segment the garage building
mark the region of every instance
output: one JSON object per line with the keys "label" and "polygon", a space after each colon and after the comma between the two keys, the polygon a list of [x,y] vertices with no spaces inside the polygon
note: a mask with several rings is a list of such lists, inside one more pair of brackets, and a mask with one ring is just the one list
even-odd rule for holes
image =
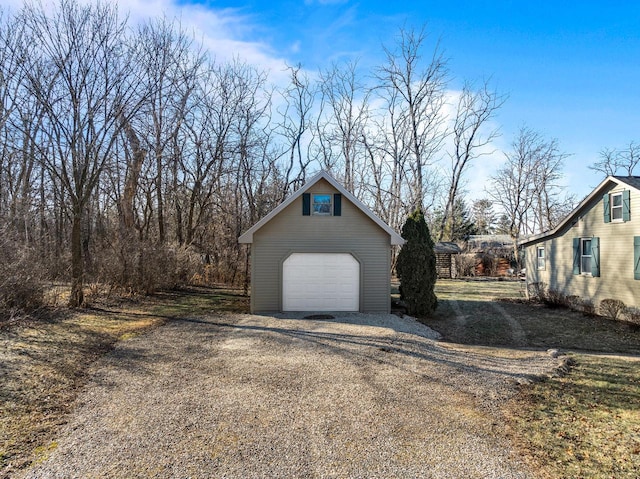
{"label": "garage building", "polygon": [[402,237],[386,224],[325,171],[321,171],[270,213],[239,237],[239,242],[251,244],[251,312],[308,311],[337,311],[390,312],[390,292],[391,246],[404,244]]}

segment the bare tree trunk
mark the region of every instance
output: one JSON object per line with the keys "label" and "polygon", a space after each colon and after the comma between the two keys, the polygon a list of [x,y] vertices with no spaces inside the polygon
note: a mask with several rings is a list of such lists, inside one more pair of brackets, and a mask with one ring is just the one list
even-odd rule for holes
{"label": "bare tree trunk", "polygon": [[165,243],[165,230],[163,190],[162,189],[163,168],[162,161],[162,155],[156,153],[156,187],[157,209],[158,233],[158,239],[160,243]]}
{"label": "bare tree trunk", "polygon": [[122,127],[131,149],[130,159],[127,163],[125,181],[123,192],[120,202],[120,207],[123,231],[123,240],[129,237],[135,225],[135,220],[134,201],[138,186],[139,179],[146,153],[142,148],[138,137],[130,122],[126,117],[122,116],[121,121]]}
{"label": "bare tree trunk", "polygon": [[84,294],[83,290],[84,284],[84,264],[82,250],[82,223],[83,219],[82,212],[82,207],[76,204],[73,209],[72,223],[71,240],[72,268],[72,277],[71,292],[68,304],[71,307],[77,307],[84,306]]}

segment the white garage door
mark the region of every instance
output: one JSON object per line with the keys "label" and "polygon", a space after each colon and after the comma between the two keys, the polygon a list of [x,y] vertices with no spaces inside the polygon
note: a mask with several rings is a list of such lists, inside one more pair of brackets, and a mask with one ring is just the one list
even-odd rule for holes
{"label": "white garage door", "polygon": [[293,253],[283,263],[283,311],[359,311],[360,267],[358,262],[351,254],[301,253]]}

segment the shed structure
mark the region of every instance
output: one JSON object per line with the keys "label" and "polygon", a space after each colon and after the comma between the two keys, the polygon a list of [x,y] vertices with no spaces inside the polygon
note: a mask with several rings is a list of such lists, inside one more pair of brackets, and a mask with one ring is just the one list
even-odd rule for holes
{"label": "shed structure", "polygon": [[460,246],[453,242],[439,242],[434,245],[434,251],[436,259],[436,272],[438,278],[449,279],[456,277],[455,257],[462,252]]}

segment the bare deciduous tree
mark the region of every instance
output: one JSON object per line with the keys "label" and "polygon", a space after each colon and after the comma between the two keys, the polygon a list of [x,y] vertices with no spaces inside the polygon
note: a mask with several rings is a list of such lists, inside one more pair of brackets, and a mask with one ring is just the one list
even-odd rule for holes
{"label": "bare deciduous tree", "polygon": [[[83,304],[83,283],[103,281],[130,291],[148,292],[188,281],[233,282],[248,287],[249,251],[237,244],[237,236],[274,208],[318,166],[332,170],[354,194],[397,230],[415,207],[427,208],[448,202],[442,190],[441,163],[445,157],[447,64],[438,44],[429,51],[425,31],[401,30],[394,44],[384,50],[386,62],[368,77],[353,63],[332,67],[316,78],[298,66],[288,68],[289,84],[280,88],[268,84],[267,74],[238,60],[216,62],[175,22],[162,18],[131,29],[109,4],[61,0],[56,7],[28,4],[15,15],[0,15],[0,245],[0,289],[7,287],[1,277],[31,264],[23,279],[26,285],[36,277],[71,281],[71,306]],[[523,234],[555,223],[567,202],[557,184],[562,161],[556,142],[546,142],[524,129],[495,182],[503,182],[499,194],[528,209],[511,214],[509,229]],[[466,167],[484,153],[495,132],[486,125],[502,99],[484,85],[479,91],[466,87],[453,126],[449,201],[463,206],[462,187]],[[637,158],[637,150],[630,148],[627,157]],[[8,270],[2,262],[14,262]]]}
{"label": "bare deciduous tree", "polygon": [[522,235],[539,233],[556,225],[551,222],[557,219],[555,212],[559,205],[556,201],[563,189],[556,181],[561,177],[561,169],[566,155],[559,150],[557,140],[546,141],[539,133],[523,126],[512,144],[512,151],[505,154],[506,162],[492,178],[492,186],[488,193],[493,202],[501,208],[505,216],[506,229],[514,240],[514,254],[517,259],[517,241]]}
{"label": "bare deciduous tree", "polygon": [[602,173],[607,176],[624,175],[629,176],[633,176],[640,162],[640,144],[632,141],[624,149],[614,149],[606,148],[600,151],[600,160],[593,164],[589,168]]}
{"label": "bare deciduous tree", "polygon": [[504,97],[491,90],[486,80],[481,87],[476,91],[470,83],[465,83],[456,106],[454,122],[452,130],[453,142],[453,151],[449,153],[451,167],[446,174],[448,178],[448,192],[444,208],[444,212],[439,229],[439,240],[451,240],[452,225],[454,221],[454,210],[459,194],[463,177],[473,160],[483,155],[491,154],[495,150],[485,150],[499,134],[498,128],[487,125],[505,101]]}
{"label": "bare deciduous tree", "polygon": [[401,125],[406,144],[411,154],[409,165],[413,173],[411,207],[426,209],[425,193],[433,191],[432,179],[435,175],[428,174],[428,170],[433,164],[443,145],[446,133],[442,111],[445,101],[445,92],[448,72],[447,63],[438,43],[425,62],[425,51],[426,32],[423,27],[420,31],[401,29],[394,46],[390,48],[384,47],[386,63],[378,69],[377,76],[381,90],[386,96],[394,99],[392,103],[397,107],[398,121],[396,128]]}
{"label": "bare deciduous tree", "polygon": [[323,129],[327,142],[337,145],[343,164],[343,168],[337,172],[346,188],[352,193],[356,191],[356,176],[361,176],[364,152],[363,141],[369,117],[369,92],[359,83],[356,63],[347,63],[343,69],[334,64],[332,68],[322,74],[320,79],[322,102],[328,105],[328,126]]}
{"label": "bare deciduous tree", "polygon": [[305,138],[305,134],[311,135],[311,116],[317,92],[308,76],[300,65],[288,67],[291,82],[287,88],[281,93],[284,104],[279,110],[281,118],[278,127],[283,143],[281,157],[286,159],[282,169],[283,173],[281,201],[292,191],[304,183],[307,168],[311,160],[307,152],[311,142],[311,138]]}
{"label": "bare deciduous tree", "polygon": [[[153,158],[155,167],[155,199],[158,234],[160,244],[166,241],[166,217],[164,195],[166,186],[165,165],[175,165],[181,152],[178,145],[183,123],[189,112],[190,103],[206,58],[202,52],[178,25],[164,18],[156,21],[151,21],[141,26],[135,39],[138,60],[143,70],[142,80],[149,99],[143,106],[144,120],[150,120],[142,123],[141,128],[144,132],[145,143]],[[177,228],[176,236],[181,236],[180,224]]]}
{"label": "bare deciduous tree", "polygon": [[[20,14],[32,42],[29,61],[24,63],[23,71],[27,79],[27,88],[45,112],[45,132],[50,138],[52,148],[43,153],[43,159],[52,176],[60,183],[67,196],[72,223],[71,237],[72,287],[69,304],[74,307],[84,304],[83,288],[84,276],[82,229],[85,213],[106,164],[113,159],[113,149],[118,135],[120,119],[124,115],[132,115],[141,101],[136,96],[136,84],[129,72],[132,66],[126,58],[128,47],[124,41],[126,24],[119,19],[117,9],[109,5],[97,4],[83,7],[72,1],[64,0],[52,15],[48,15],[41,6],[26,6]],[[122,111],[123,105],[128,105],[127,113]]]}

